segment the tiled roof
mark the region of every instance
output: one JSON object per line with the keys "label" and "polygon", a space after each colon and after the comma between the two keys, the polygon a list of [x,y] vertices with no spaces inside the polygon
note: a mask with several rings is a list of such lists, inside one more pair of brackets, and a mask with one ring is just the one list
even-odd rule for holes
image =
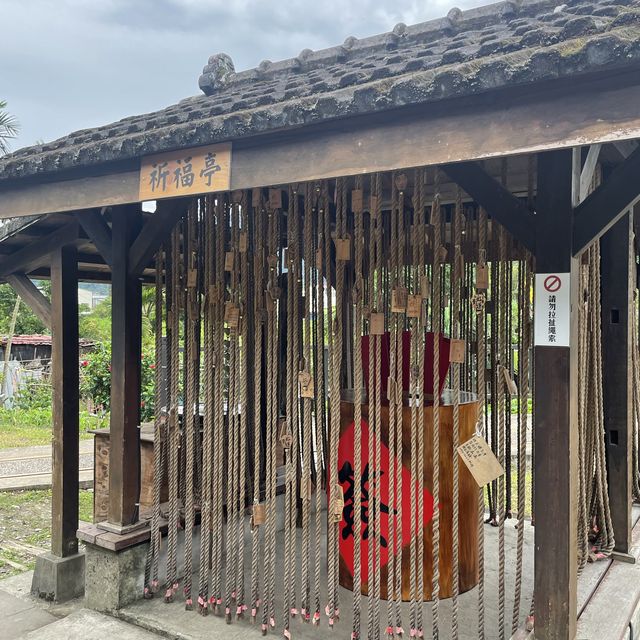
{"label": "tiled roof", "polygon": [[20,150],[0,160],[0,180],[16,178],[134,158],[151,153],[242,138],[260,133],[490,91],[495,89],[640,65],[640,0],[570,0],[565,3],[547,0],[511,0],[466,11],[454,9],[444,18],[412,26],[397,24],[391,32],[363,39],[347,38],[343,45],[315,52],[306,49],[295,58],[274,63],[265,60],[257,68],[236,73],[229,57],[222,54],[211,57],[199,80],[205,95],[188,98],[175,105],[153,113],[131,117],[106,126],[79,131],[51,143]]}

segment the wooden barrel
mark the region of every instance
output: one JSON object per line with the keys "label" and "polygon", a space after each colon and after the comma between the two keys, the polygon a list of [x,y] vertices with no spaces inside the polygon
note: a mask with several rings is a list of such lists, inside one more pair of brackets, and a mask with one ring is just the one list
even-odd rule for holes
{"label": "wooden barrel", "polygon": [[[340,526],[340,585],[353,591],[353,492],[359,485],[361,492],[363,522],[360,534],[362,593],[368,595],[367,561],[369,533],[367,525],[369,484],[368,471],[368,404],[362,404],[362,464],[363,476],[358,483],[353,479],[353,455],[354,407],[353,402],[343,401],[341,405],[341,428],[338,469],[345,498],[344,516]],[[440,597],[445,598],[452,596],[453,577],[452,573],[453,467],[453,407],[446,391],[440,408],[439,501],[440,505],[439,566]],[[478,581],[477,524],[478,520],[478,485],[461,461],[459,467],[459,588],[462,593],[474,587]],[[411,484],[411,408],[405,405],[402,416],[403,462],[402,518],[402,600],[410,600],[410,565],[411,519],[416,513],[410,502]],[[423,488],[425,517],[422,532],[424,543],[424,600],[431,600],[433,543],[432,452],[433,406],[426,406],[424,412],[424,461]],[[382,424],[381,439],[382,476],[381,481],[382,502],[381,513],[381,596],[386,599],[388,556],[391,552],[388,539],[388,513],[384,507],[388,505],[389,485],[384,476],[389,464],[388,441],[389,407],[384,405],[381,409]],[[473,394],[463,393],[460,406],[459,439],[461,444],[474,435],[477,416],[478,404]]]}

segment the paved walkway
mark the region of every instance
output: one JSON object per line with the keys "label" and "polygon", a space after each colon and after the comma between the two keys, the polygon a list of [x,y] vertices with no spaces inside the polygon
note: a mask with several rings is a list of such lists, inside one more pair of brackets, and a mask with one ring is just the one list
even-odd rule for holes
{"label": "paved walkway", "polygon": [[[45,489],[51,486],[52,449],[50,445],[0,450],[0,491],[32,489]],[[80,441],[79,472],[80,487],[85,488],[93,485],[93,439]]]}

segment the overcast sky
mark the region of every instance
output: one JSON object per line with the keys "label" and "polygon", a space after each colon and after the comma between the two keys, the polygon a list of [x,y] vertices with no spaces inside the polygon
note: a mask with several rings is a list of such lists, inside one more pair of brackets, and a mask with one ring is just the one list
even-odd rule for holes
{"label": "overcast sky", "polygon": [[12,143],[12,149],[58,138],[75,130],[105,124],[127,116],[156,110],[198,93],[198,77],[209,56],[223,51],[232,57],[237,71],[256,66],[264,59],[275,60],[296,56],[304,48],[318,49],[342,43],[347,36],[363,37],[391,30],[397,22],[412,24],[445,15],[453,5],[462,9],[489,3],[484,0],[172,0],[0,0],[0,100],[7,99],[9,110],[21,123],[20,137]]}

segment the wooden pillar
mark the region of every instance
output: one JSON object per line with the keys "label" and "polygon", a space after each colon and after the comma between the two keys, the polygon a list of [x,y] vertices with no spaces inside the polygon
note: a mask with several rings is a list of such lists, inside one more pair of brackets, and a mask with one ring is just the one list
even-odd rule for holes
{"label": "wooden pillar", "polygon": [[51,549],[54,556],[67,557],[78,552],[76,533],[78,527],[79,451],[79,359],[78,336],[78,287],[77,248],[69,244],[58,249],[51,254],[51,275],[52,297],[51,309],[52,331],[52,402],[53,424],[52,491],[52,532]]}
{"label": "wooden pillar", "polygon": [[628,555],[631,543],[632,519],[632,449],[633,439],[631,350],[632,346],[633,298],[633,289],[630,285],[630,275],[635,276],[633,253],[633,221],[630,211],[601,238],[601,306],[603,373],[603,393],[609,498],[615,539],[615,552]]}
{"label": "wooden pillar", "polygon": [[137,523],[140,486],[140,443],[139,432],[140,396],[141,322],[141,284],[139,278],[129,276],[129,249],[139,229],[139,208],[135,206],[113,208],[112,216],[112,348],[109,480],[109,504],[107,528],[122,532]]}
{"label": "wooden pillar", "polygon": [[535,607],[535,640],[574,640],[576,633],[577,607],[577,504],[578,478],[577,329],[577,263],[572,250],[572,150],[563,150],[539,154],[538,162],[538,184],[536,210],[536,271],[541,274],[554,273],[569,273],[571,302],[569,317],[569,346],[534,346],[535,422],[535,571],[534,587]]}

